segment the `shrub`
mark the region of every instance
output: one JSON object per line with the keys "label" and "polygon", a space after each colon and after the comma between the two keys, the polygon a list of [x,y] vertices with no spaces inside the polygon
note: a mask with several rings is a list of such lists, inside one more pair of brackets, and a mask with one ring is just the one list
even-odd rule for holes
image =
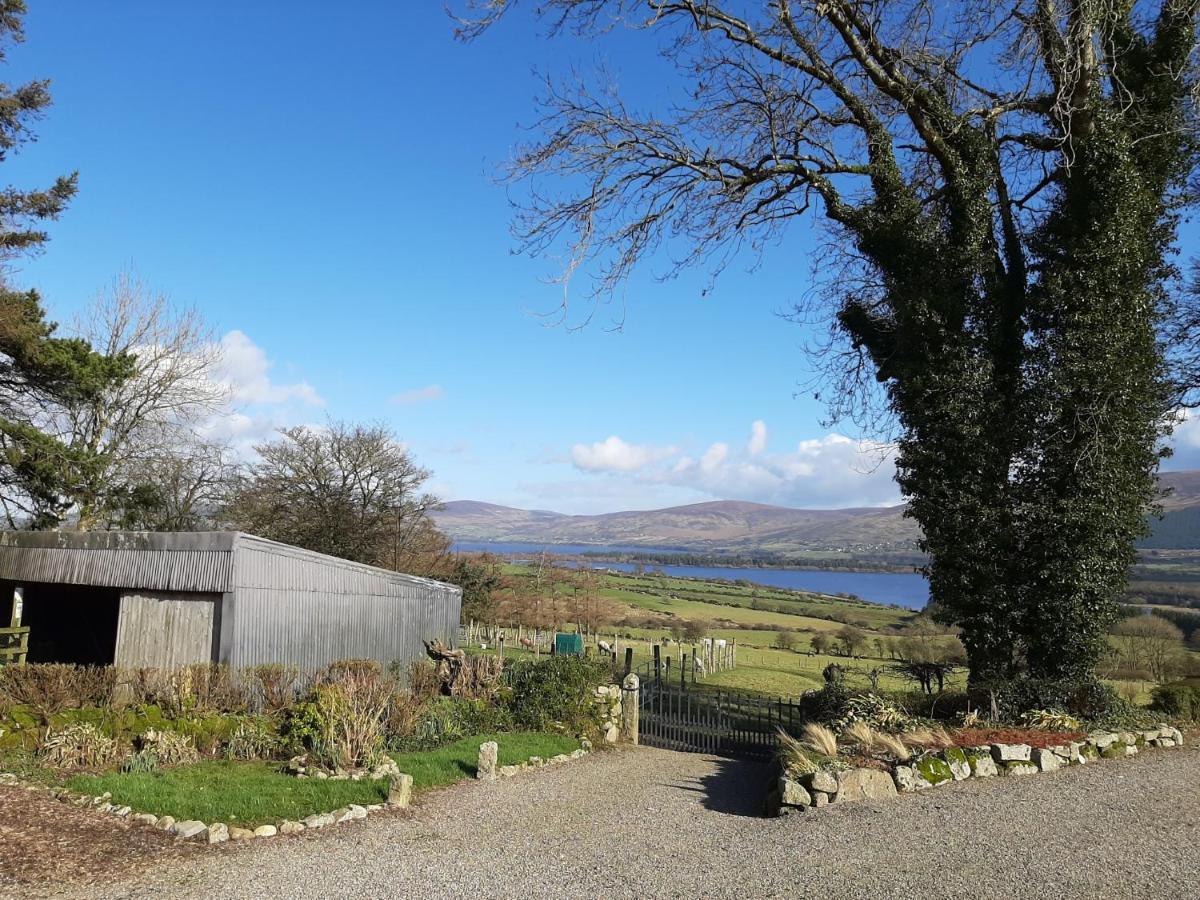
{"label": "shrub", "polygon": [[248,707],[249,695],[246,683],[235,676],[228,666],[220,664],[197,664],[170,669],[143,667],[122,671],[121,679],[135,704],[157,706],[171,717],[210,712],[231,713],[244,712]]}
{"label": "shrub", "polygon": [[225,744],[224,755],[227,759],[250,760],[266,760],[276,758],[282,754],[283,742],[272,721],[265,717],[250,717],[241,722]]}
{"label": "shrub", "polygon": [[1018,720],[1021,713],[1030,710],[1055,709],[1089,721],[1120,718],[1131,713],[1130,703],[1121,697],[1113,687],[1096,679],[1064,680],[1050,680],[1023,678],[1008,681],[988,682],[973,686],[970,692],[971,701],[982,710],[989,710],[994,695],[1000,720],[1014,722]]}
{"label": "shrub", "polygon": [[1021,714],[1021,721],[1024,726],[1032,729],[1058,731],[1068,731],[1073,732],[1081,730],[1082,726],[1078,719],[1066,713],[1056,710],[1032,710]]}
{"label": "shrub", "polygon": [[300,671],[296,666],[281,664],[265,664],[250,668],[246,673],[257,689],[261,706],[264,712],[274,715],[280,714],[295,700]]}
{"label": "shrub", "polygon": [[611,676],[607,660],[567,656],[554,656],[540,660],[527,660],[513,664],[511,695],[508,700],[515,723],[528,729],[543,730],[556,726],[576,734],[596,734],[600,726],[601,712],[594,700],[595,687],[608,683]]}
{"label": "shrub", "polygon": [[836,757],[838,752],[837,737],[831,730],[819,724],[809,722],[804,727],[801,742],[806,748],[828,757]]}
{"label": "shrub", "polygon": [[778,758],[785,773],[795,777],[811,774],[817,771],[818,767],[802,744],[782,729],[777,729],[779,743]]}
{"label": "shrub", "polygon": [[429,660],[414,660],[410,665],[408,671],[409,692],[416,698],[422,700],[432,699],[440,695],[441,687],[441,682],[437,674],[436,668]]}
{"label": "shrub", "polygon": [[57,731],[48,732],[42,741],[38,754],[44,762],[55,767],[67,769],[104,766],[114,761],[118,754],[118,743],[91,723],[76,723]]}
{"label": "shrub", "polygon": [[0,665],[0,696],[7,707],[24,706],[36,712],[46,724],[54,714],[67,708],[94,705],[106,705],[111,702],[116,678],[115,670],[110,667],[82,666],[63,664]]}
{"label": "shrub", "polygon": [[887,732],[901,732],[914,726],[914,720],[902,709],[873,693],[848,696],[842,707],[842,713],[834,725],[839,730],[843,730],[855,723],[862,723],[872,728]]}
{"label": "shrub", "polygon": [[359,665],[360,661],[344,661],[331,666],[319,675],[308,701],[292,709],[287,728],[288,736],[303,745],[313,756],[316,763],[337,769],[374,765],[382,751],[384,738],[384,723],[395,684],[375,661],[366,661],[374,665]]}
{"label": "shrub", "polygon": [[175,731],[152,729],[140,734],[135,743],[140,751],[153,753],[159,764],[171,766],[191,763],[199,760],[199,754],[188,736]]}
{"label": "shrub", "polygon": [[1195,721],[1200,720],[1200,678],[1192,678],[1157,686],[1153,691],[1151,708],[1171,716],[1190,719]]}
{"label": "shrub", "polygon": [[440,697],[421,706],[409,734],[391,740],[389,746],[394,750],[413,751],[432,750],[471,735],[503,731],[512,726],[512,719],[507,709],[488,704],[479,700],[472,700],[456,697]]}

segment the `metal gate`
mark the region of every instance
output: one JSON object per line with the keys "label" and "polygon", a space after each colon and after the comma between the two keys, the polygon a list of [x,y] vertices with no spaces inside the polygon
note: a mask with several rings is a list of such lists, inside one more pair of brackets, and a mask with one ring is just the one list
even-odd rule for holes
{"label": "metal gate", "polygon": [[802,727],[803,719],[799,706],[790,700],[738,693],[689,689],[651,678],[641,683],[639,717],[640,744],[680,751],[755,758],[771,758],[778,743],[778,728],[794,734]]}

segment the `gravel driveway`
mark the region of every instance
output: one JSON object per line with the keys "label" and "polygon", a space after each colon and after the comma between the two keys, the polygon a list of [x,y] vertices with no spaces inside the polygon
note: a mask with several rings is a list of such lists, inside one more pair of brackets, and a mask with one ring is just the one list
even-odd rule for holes
{"label": "gravel driveway", "polygon": [[877,897],[1194,897],[1200,877],[1200,750],[1189,747],[1020,779],[973,780],[885,803],[850,804],[774,820],[756,818],[767,770],[755,764],[643,748],[610,753],[486,785],[465,784],[432,796],[413,811],[293,838],[226,846],[176,861],[130,880],[70,896],[135,897],[493,897],[709,897],[750,898],[796,896]]}

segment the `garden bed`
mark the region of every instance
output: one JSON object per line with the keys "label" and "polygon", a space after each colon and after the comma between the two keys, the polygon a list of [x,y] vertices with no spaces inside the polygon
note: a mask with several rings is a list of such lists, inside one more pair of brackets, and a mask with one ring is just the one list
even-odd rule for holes
{"label": "garden bed", "polygon": [[[389,793],[387,780],[346,780],[299,778],[283,773],[279,765],[265,762],[206,761],[151,773],[113,773],[73,776],[66,785],[71,791],[92,795],[110,794],[111,805],[181,820],[217,821],[246,828],[292,820],[352,805],[367,806],[384,803]],[[579,740],[559,734],[528,732],[471,736],[434,750],[391,754],[401,771],[412,776],[414,791],[419,792],[474,777],[480,742],[498,741],[500,765],[515,765],[534,756],[547,758],[579,749]]]}

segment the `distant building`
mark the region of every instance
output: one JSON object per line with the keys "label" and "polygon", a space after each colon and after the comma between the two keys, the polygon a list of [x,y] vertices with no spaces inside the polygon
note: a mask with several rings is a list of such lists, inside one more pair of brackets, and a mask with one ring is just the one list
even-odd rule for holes
{"label": "distant building", "polygon": [[237,532],[165,533],[125,532],[0,532],[0,618],[14,595],[22,597],[22,624],[30,627],[29,662],[64,662],[162,667],[214,661],[238,667],[267,663],[289,663],[310,670],[342,658],[373,658],[385,664],[398,659],[403,665],[424,655],[422,639],[437,638],[451,644],[457,633],[461,602],[460,587],[363,565]]}

